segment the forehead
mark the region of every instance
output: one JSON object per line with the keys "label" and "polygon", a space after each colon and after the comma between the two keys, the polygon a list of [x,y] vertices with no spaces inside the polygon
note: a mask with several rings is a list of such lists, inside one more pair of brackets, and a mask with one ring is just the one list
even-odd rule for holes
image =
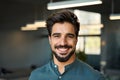
{"label": "forehead", "polygon": [[70,33],[75,34],[75,30],[73,25],[72,24],[68,22],[63,22],[65,23],[56,23],[54,24],[52,29],[52,33]]}

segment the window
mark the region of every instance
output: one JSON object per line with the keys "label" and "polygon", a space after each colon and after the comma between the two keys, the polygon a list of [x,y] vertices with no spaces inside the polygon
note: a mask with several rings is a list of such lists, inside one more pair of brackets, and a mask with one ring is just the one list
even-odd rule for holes
{"label": "window", "polygon": [[86,11],[74,10],[74,12],[77,16],[81,24],[79,33],[78,42],[76,48],[78,50],[83,51],[87,54],[92,54],[99,55],[100,53],[101,39],[100,37],[101,33],[101,29],[103,26],[101,23],[101,15],[99,13],[95,13]]}

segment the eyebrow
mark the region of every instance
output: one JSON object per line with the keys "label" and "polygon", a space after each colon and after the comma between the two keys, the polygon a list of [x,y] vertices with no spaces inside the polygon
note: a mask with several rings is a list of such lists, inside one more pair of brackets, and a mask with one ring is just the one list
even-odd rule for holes
{"label": "eyebrow", "polygon": [[67,33],[67,35],[70,35],[75,36],[73,33]]}
{"label": "eyebrow", "polygon": [[[53,33],[52,36],[56,35],[60,35],[62,33]],[[67,35],[76,36],[72,33],[67,33]]]}
{"label": "eyebrow", "polygon": [[53,33],[52,36],[56,35],[60,35],[60,33]]}

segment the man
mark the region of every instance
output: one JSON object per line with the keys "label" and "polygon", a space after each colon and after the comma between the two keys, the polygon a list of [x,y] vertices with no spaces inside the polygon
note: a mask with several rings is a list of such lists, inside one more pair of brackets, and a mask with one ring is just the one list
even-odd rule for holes
{"label": "man", "polygon": [[46,24],[48,30],[49,36],[49,40],[53,54],[53,58],[50,62],[43,66],[37,69],[32,72],[30,77],[29,80],[105,80],[102,74],[95,70],[85,63],[77,59],[75,53],[76,48],[77,40],[79,29],[80,26],[77,18],[75,14],[68,10],[63,10],[59,12],[53,14],[47,19]]}

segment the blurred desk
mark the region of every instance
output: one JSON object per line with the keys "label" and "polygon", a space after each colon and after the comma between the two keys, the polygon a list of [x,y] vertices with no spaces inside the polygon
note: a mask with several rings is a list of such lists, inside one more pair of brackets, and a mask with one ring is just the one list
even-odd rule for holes
{"label": "blurred desk", "polygon": [[14,80],[14,79],[28,77],[29,76],[32,70],[30,69],[19,69],[15,70],[11,73],[4,74],[0,75],[0,80]]}
{"label": "blurred desk", "polygon": [[120,70],[110,69],[106,69],[105,72],[105,74],[108,80],[120,80]]}

